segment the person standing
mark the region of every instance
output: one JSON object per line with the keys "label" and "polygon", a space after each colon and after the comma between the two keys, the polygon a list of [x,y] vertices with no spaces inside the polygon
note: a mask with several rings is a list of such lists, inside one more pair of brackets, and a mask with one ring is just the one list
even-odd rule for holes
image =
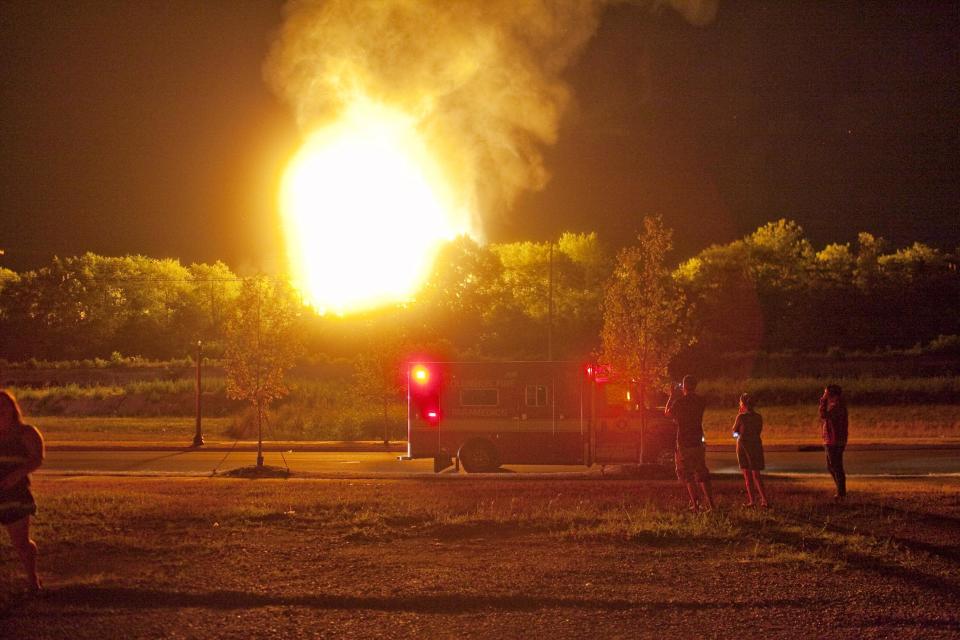
{"label": "person standing", "polygon": [[830,384],[825,389],[819,403],[819,416],[821,420],[821,426],[822,438],[826,452],[827,466],[836,486],[835,500],[842,501],[846,496],[846,479],[843,464],[843,455],[848,437],[848,417],[846,404],[840,385]]}
{"label": "person standing", "polygon": [[762,416],[754,410],[754,399],[747,393],[743,393],[739,399],[739,411],[733,427],[733,435],[736,440],[736,451],[739,465],[743,475],[747,496],[746,506],[753,506],[755,502],[752,489],[754,485],[759,499],[759,506],[765,508],[769,506],[761,476],[761,471],[765,468],[764,455],[761,434],[763,426]]}
{"label": "person standing", "polygon": [[30,537],[30,517],[36,513],[36,504],[30,489],[29,474],[41,466],[44,456],[44,445],[42,436],[36,428],[24,423],[21,410],[14,397],[8,391],[0,391],[0,523],[7,529],[10,539],[20,558],[31,592],[38,593],[43,587],[37,573],[37,545]]}
{"label": "person standing", "polygon": [[[705,400],[696,393],[697,379],[691,375],[685,375],[679,389],[673,387],[665,409],[665,415],[674,419],[677,425],[677,435],[675,457],[677,477],[685,485],[690,501],[690,509],[695,512],[702,510],[710,511],[714,508],[709,472],[705,463],[705,451],[702,421],[705,408]],[[699,485],[705,507],[701,506],[696,485]]]}

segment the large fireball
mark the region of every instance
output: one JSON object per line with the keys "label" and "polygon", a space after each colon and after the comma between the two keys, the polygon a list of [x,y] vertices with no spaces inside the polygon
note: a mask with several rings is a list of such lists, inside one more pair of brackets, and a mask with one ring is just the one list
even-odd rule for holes
{"label": "large fireball", "polygon": [[312,134],[291,162],[282,180],[280,203],[287,243],[288,257],[294,278],[307,301],[320,312],[333,311],[339,313],[361,310],[410,299],[429,274],[437,249],[443,242],[467,231],[465,220],[453,207],[450,190],[445,187],[443,176],[418,133],[414,119],[380,105],[360,103],[347,110],[337,122]]}

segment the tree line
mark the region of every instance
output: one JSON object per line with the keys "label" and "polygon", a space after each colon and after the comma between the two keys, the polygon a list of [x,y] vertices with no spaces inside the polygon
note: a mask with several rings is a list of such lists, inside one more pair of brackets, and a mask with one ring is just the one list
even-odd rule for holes
{"label": "tree line", "polygon": [[[902,348],[960,333],[960,317],[953,311],[960,296],[960,250],[945,251],[919,243],[896,249],[868,233],[860,233],[856,242],[815,248],[796,223],[779,219],[732,243],[711,246],[692,258],[666,268],[661,296],[669,294],[680,307],[674,335],[683,344],[678,359],[707,359],[723,353],[759,351]],[[316,315],[287,290],[280,303],[292,306],[298,316],[297,331],[309,359],[352,358],[361,353],[380,354],[368,364],[375,369],[389,350],[424,351],[436,356],[465,358],[581,358],[600,349],[606,291],[617,278],[618,255],[591,233],[565,233],[554,242],[522,242],[481,245],[463,236],[443,246],[429,281],[412,302],[349,316]],[[182,357],[193,352],[197,340],[203,340],[207,355],[223,355],[228,327],[237,317],[245,280],[223,263],[182,265],[179,261],[141,256],[107,257],[89,253],[77,257],[57,258],[39,269],[18,273],[0,267],[0,357],[7,360],[108,358],[116,352],[158,359]],[[645,305],[643,293],[621,277],[619,285]]]}

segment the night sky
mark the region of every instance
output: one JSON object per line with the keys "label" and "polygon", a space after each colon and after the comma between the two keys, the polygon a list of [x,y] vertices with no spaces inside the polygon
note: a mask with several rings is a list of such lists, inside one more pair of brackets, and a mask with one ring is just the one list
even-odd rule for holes
{"label": "night sky", "polygon": [[[675,230],[679,258],[712,244],[737,238],[767,221],[786,216],[799,222],[817,244],[851,240],[863,229],[902,245],[918,240],[949,249],[960,244],[958,173],[958,3],[949,2],[721,2],[717,20],[705,27],[692,27],[666,8],[656,13],[625,5],[608,8],[594,38],[565,76],[576,95],[555,145],[544,152],[552,178],[543,191],[523,195],[511,212],[500,212],[488,221],[490,240],[548,239],[565,230],[595,230],[614,246],[631,241],[643,214],[660,213]],[[281,245],[275,202],[276,181],[301,139],[292,115],[267,88],[261,71],[274,32],[282,22],[282,2],[75,1],[1,3],[0,8],[0,245],[6,252],[0,264],[17,270],[40,265],[51,257],[92,251],[108,255],[139,253],[189,262],[222,259],[237,269],[278,268]]]}

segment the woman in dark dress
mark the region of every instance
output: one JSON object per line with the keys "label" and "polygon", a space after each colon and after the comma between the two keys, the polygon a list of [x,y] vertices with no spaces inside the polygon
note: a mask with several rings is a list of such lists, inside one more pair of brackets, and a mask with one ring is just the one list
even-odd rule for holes
{"label": "woman in dark dress", "polygon": [[30,490],[29,474],[43,464],[44,446],[42,437],[37,429],[24,423],[20,409],[13,396],[6,391],[0,391],[0,522],[8,531],[11,541],[19,556],[26,575],[29,588],[32,592],[39,592],[42,587],[37,571],[37,545],[30,538],[30,517],[36,513],[36,505]]}
{"label": "woman in dark dress", "polygon": [[746,506],[754,506],[753,486],[755,486],[761,507],[767,507],[768,503],[761,476],[761,472],[765,467],[761,434],[763,425],[762,416],[754,411],[754,402],[750,394],[744,393],[739,400],[739,412],[733,427],[733,436],[737,440],[736,449],[738,461],[744,479],[747,496]]}

